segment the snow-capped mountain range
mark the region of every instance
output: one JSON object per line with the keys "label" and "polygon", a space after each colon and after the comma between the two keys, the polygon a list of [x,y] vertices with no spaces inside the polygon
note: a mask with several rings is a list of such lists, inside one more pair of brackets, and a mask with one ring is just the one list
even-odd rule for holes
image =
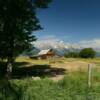
{"label": "snow-capped mountain range", "polygon": [[48,39],[50,40],[41,40],[34,43],[34,45],[36,48],[45,49],[53,48],[58,49],[64,50],[65,49],[72,49],[70,50],[75,49],[89,48],[92,48],[97,51],[100,51],[100,40],[99,39],[95,39],[90,41],[83,41],[76,43],[66,43],[62,41],[51,39],[52,40]]}
{"label": "snow-capped mountain range", "polygon": [[[56,53],[59,55],[63,56],[65,53],[72,52],[79,52],[81,49],[86,48],[92,48],[97,52],[97,56],[99,56],[100,58],[100,50],[99,43],[95,40],[94,42],[87,41],[89,42],[87,43],[84,41],[79,43],[75,43],[71,44],[72,43],[66,43],[62,41],[55,41],[51,39],[51,42],[50,40],[46,41],[48,40],[44,41],[46,40],[40,41],[38,41],[32,45],[36,48],[32,48],[34,49],[30,52],[26,54],[31,55],[35,55],[42,50],[47,49],[53,49],[55,52]],[[96,44],[98,43],[98,45]]]}
{"label": "snow-capped mountain range", "polygon": [[31,52],[35,52],[34,53],[40,50],[49,49],[53,49],[58,55],[62,56],[66,53],[70,51],[73,51],[78,52],[80,49],[81,48],[77,46],[79,45],[74,45],[66,44],[62,41],[58,41],[60,42],[54,42],[56,43],[51,42],[47,43],[49,42],[43,42],[35,44],[34,43],[35,49]]}

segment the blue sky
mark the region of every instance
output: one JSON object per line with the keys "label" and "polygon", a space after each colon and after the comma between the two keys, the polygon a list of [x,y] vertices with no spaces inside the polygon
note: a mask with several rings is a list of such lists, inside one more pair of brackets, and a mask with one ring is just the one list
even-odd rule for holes
{"label": "blue sky", "polygon": [[47,39],[51,38],[60,40],[66,42],[70,43],[74,43],[82,41],[86,41],[99,40],[100,38],[100,0],[53,0],[53,1],[49,6],[49,8],[44,10],[40,10],[38,13],[38,18],[39,16],[40,22],[41,24],[44,29],[40,31],[38,31],[34,34],[37,36],[38,40],[45,39],[47,36]]}

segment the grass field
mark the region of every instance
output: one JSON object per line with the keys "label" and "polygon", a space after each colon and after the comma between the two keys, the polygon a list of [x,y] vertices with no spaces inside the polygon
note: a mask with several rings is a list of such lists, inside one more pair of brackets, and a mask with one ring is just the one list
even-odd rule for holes
{"label": "grass field", "polygon": [[[6,79],[2,79],[0,82],[0,100],[100,100],[100,60],[99,58],[95,59],[83,59],[65,58],[45,60],[34,60],[27,58],[20,57],[16,59],[16,67],[14,70],[14,75],[20,75],[16,77],[15,77],[8,81]],[[92,64],[92,86],[89,88],[87,85],[87,68],[88,64]]]}
{"label": "grass field", "polygon": [[27,58],[20,57],[16,59],[16,62],[29,62],[25,65],[26,67],[29,66],[27,67],[34,65],[49,65],[54,68],[56,67],[57,68],[63,68],[67,70],[65,71],[74,71],[83,70],[81,71],[87,70],[87,68],[88,64],[92,64],[92,66],[97,68],[98,70],[100,67],[99,68],[100,62],[100,58],[90,59],[86,59],[74,58],[76,59],[72,58],[61,58],[46,60],[33,60],[26,57]]}

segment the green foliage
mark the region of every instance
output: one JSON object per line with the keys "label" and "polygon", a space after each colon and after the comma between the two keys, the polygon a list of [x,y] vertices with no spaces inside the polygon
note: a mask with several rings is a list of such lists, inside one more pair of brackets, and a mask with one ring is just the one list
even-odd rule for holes
{"label": "green foliage", "polygon": [[37,9],[40,8],[46,8],[48,7],[48,3],[52,0],[0,0],[0,56],[3,58],[5,58],[9,56],[11,57],[15,57],[22,53],[22,52],[26,50],[30,50],[32,46],[31,43],[32,42],[36,40],[36,37],[31,33],[33,32],[42,29],[40,25],[39,19],[37,17]]}
{"label": "green foliage", "polygon": [[4,77],[6,70],[6,63],[4,63],[0,61],[0,79],[4,78]]}
{"label": "green foliage", "polygon": [[48,3],[49,3],[53,0],[32,0],[35,2],[35,6],[39,8],[47,8],[48,7]]}
{"label": "green foliage", "polygon": [[94,58],[96,56],[96,52],[91,48],[85,48],[81,50],[79,54],[80,57],[83,58]]}
{"label": "green foliage", "polygon": [[78,58],[79,57],[79,53],[77,52],[69,52],[64,55],[66,58]]}

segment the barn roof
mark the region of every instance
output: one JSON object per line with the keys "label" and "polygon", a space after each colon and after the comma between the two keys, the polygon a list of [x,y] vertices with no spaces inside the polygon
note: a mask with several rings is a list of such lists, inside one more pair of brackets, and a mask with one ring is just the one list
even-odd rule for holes
{"label": "barn roof", "polygon": [[47,50],[42,50],[37,54],[39,55],[43,55],[48,53],[51,49],[45,49]]}

